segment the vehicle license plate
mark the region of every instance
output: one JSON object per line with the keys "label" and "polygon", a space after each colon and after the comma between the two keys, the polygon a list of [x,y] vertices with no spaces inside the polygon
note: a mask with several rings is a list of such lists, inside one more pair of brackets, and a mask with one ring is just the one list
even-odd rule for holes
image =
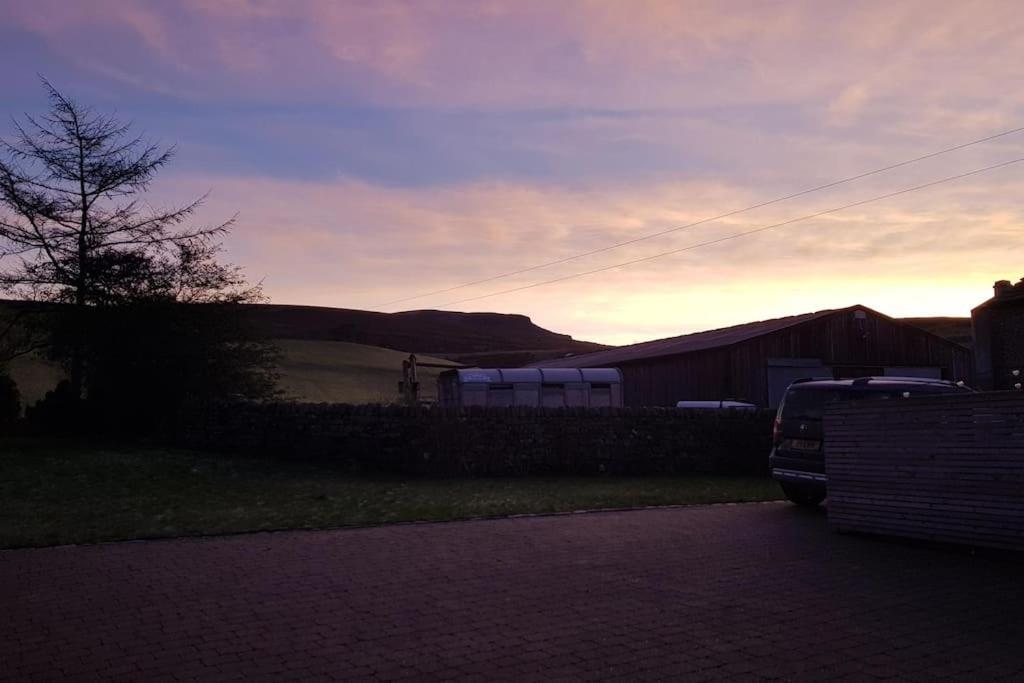
{"label": "vehicle license plate", "polygon": [[792,442],[792,448],[802,450],[816,450],[820,447],[820,442],[816,440],[793,439]]}

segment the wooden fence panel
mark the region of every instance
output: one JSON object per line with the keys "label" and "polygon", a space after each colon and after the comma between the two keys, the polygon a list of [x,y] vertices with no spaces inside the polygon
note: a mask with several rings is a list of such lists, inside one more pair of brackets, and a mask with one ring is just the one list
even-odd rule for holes
{"label": "wooden fence panel", "polygon": [[946,395],[913,399],[830,405],[825,415],[825,440],[829,522],[834,530],[872,533],[1019,550],[1024,550],[1024,395],[1020,392],[994,392],[990,393]]}

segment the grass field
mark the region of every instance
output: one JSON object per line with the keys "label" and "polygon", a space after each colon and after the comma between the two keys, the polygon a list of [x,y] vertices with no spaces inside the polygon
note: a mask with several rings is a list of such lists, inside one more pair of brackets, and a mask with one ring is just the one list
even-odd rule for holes
{"label": "grass field", "polygon": [[10,375],[17,385],[20,393],[23,406],[30,405],[43,398],[46,392],[52,390],[64,375],[60,366],[31,355],[27,355],[14,359],[10,364]]}
{"label": "grass field", "polygon": [[[304,401],[354,403],[392,402],[398,398],[397,384],[402,377],[402,362],[410,354],[383,348],[345,342],[284,339],[273,342],[281,349],[280,386],[287,398]],[[21,392],[23,405],[30,405],[41,398],[56,385],[63,375],[60,367],[35,357],[24,356],[11,363],[11,373]],[[436,379],[442,369],[422,368],[419,372],[422,398],[430,399],[436,398]],[[441,363],[459,367],[450,361],[423,356],[417,358],[422,362]]]}
{"label": "grass field", "polygon": [[355,479],[323,465],[287,463],[263,459],[228,458],[186,451],[102,448],[55,441],[0,439],[0,547],[19,547],[280,529],[322,528],[404,521],[451,519],[606,508],[779,499],[778,487],[768,479],[719,477],[602,478],[567,477],[437,480]]}
{"label": "grass field", "polygon": [[[302,340],[275,340],[283,354],[280,385],[288,397],[306,401],[356,403],[391,402],[399,398],[397,384],[402,378],[402,362],[410,354],[388,349],[345,342]],[[418,373],[421,384],[421,398],[432,399],[436,397],[436,380],[441,369],[421,368]],[[454,367],[459,365],[445,360],[418,355],[420,362],[441,363]]]}

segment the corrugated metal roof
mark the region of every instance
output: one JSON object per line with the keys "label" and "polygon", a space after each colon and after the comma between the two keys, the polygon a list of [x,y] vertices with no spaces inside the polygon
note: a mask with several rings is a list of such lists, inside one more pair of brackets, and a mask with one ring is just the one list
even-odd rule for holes
{"label": "corrugated metal roof", "polygon": [[859,309],[876,313],[863,306],[852,306],[844,309],[833,309],[769,320],[761,321],[625,346],[602,351],[533,363],[530,367],[606,367],[637,360],[688,353],[731,345],[799,324],[837,313]]}

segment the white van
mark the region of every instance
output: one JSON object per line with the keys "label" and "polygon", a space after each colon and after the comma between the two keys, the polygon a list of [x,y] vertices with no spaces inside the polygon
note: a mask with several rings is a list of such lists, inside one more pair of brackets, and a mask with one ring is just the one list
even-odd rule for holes
{"label": "white van", "polygon": [[755,404],[747,402],[731,400],[708,401],[678,401],[675,407],[680,409],[715,410],[731,409],[744,410],[757,410],[758,408]]}

